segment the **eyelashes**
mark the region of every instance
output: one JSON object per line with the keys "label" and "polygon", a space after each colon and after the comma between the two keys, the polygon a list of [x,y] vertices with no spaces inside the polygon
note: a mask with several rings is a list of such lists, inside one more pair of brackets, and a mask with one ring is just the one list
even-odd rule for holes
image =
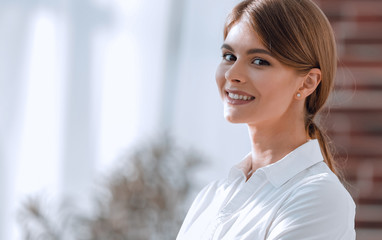
{"label": "eyelashes", "polygon": [[[252,64],[259,66],[270,66],[271,64],[267,61],[261,58],[257,57],[252,60]],[[224,53],[222,56],[223,60],[229,62],[233,62],[237,60],[236,56],[230,53]]]}
{"label": "eyelashes", "polygon": [[253,60],[253,62],[255,65],[270,66],[270,63],[268,61],[258,58],[257,58]]}
{"label": "eyelashes", "polygon": [[223,59],[224,60],[229,62],[233,61],[236,61],[236,57],[232,54],[228,53],[226,53],[222,55]]}

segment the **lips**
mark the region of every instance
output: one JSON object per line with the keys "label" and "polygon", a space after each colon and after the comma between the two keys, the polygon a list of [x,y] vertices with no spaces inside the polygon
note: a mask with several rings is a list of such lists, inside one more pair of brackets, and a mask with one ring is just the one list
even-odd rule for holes
{"label": "lips", "polygon": [[236,90],[226,90],[226,95],[228,103],[235,105],[239,105],[244,104],[251,102],[255,99],[255,97],[245,92]]}

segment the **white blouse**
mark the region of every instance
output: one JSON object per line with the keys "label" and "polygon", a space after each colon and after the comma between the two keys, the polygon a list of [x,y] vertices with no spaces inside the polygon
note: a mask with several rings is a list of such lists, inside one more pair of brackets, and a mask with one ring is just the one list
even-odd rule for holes
{"label": "white blouse", "polygon": [[250,169],[250,159],[248,158],[232,169],[227,179],[213,182],[205,187],[197,196],[188,212],[176,240],[263,240],[355,240],[354,220],[355,216],[355,205],[351,197],[336,176],[323,161],[323,157],[317,140],[311,140],[293,151],[280,160],[267,166],[257,169],[247,181],[245,174]]}

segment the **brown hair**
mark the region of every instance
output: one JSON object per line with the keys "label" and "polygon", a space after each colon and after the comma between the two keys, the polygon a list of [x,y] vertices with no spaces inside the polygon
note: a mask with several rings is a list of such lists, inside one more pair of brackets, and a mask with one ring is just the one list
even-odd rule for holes
{"label": "brown hair", "polygon": [[323,107],[333,87],[333,83],[337,65],[336,46],[333,31],[328,20],[324,14],[316,4],[309,0],[245,0],[238,4],[232,11],[227,18],[224,30],[224,39],[227,37],[228,33],[234,24],[243,19],[247,20],[260,37],[263,44],[273,55],[277,59],[282,63],[295,69],[302,74],[306,74],[313,68],[319,68],[321,71],[321,82],[313,93],[307,97],[305,104],[305,127],[308,135],[312,138],[318,139],[326,163],[333,172],[337,173],[335,164],[326,134],[320,130],[314,119],[317,114]]}

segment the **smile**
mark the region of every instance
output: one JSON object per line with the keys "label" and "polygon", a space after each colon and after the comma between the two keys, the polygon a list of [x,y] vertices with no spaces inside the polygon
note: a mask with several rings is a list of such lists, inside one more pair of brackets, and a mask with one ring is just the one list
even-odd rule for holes
{"label": "smile", "polygon": [[251,96],[236,94],[232,93],[228,93],[229,98],[236,100],[240,100],[249,101],[255,99],[255,97]]}
{"label": "smile", "polygon": [[251,96],[243,92],[239,91],[226,91],[226,102],[232,105],[240,105],[249,103],[255,99],[255,97],[253,96]]}

